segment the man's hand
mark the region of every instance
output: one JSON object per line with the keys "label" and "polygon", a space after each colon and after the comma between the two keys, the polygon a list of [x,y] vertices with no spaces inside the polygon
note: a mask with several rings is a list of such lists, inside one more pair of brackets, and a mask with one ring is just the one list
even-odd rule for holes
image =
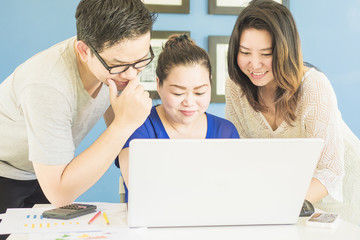
{"label": "man's hand", "polygon": [[119,96],[118,94],[116,85],[113,80],[109,79],[108,80],[110,95],[110,101],[115,117],[112,123],[121,126],[127,125],[130,130],[134,131],[141,125],[142,125],[150,113],[152,105],[152,101],[149,97],[149,93],[146,91],[144,89],[140,82],[139,78],[134,78],[136,79],[131,80],[126,87]]}

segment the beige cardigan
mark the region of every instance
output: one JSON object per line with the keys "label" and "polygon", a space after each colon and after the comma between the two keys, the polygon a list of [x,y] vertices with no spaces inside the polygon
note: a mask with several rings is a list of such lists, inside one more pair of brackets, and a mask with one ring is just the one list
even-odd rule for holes
{"label": "beige cardigan", "polygon": [[333,212],[341,213],[342,218],[346,219],[353,222],[360,223],[360,141],[351,131],[344,122],[338,109],[336,96],[330,82],[324,74],[312,68],[304,74],[303,83],[303,94],[298,104],[296,111],[296,119],[292,127],[283,121],[276,130],[272,129],[266,119],[261,112],[254,111],[243,94],[240,87],[229,78],[226,83],[225,92],[226,102],[225,115],[236,127],[241,138],[322,138],[325,142],[325,146],[323,152],[316,169],[314,175],[328,190],[329,196],[315,206]]}

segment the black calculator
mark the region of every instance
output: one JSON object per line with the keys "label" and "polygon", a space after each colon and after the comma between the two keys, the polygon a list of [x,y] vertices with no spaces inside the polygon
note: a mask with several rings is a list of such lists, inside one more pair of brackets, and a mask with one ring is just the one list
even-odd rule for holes
{"label": "black calculator", "polygon": [[44,218],[66,219],[71,219],[80,216],[88,214],[93,212],[96,211],[96,205],[82,204],[74,204],[76,203],[57,208],[45,211],[42,214]]}

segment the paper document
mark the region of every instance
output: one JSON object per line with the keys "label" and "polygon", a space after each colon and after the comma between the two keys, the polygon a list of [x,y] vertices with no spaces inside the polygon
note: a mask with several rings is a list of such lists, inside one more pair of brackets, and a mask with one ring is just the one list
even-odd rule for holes
{"label": "paper document", "polygon": [[[62,232],[100,231],[108,232],[117,230],[120,228],[124,228],[124,230],[128,230],[127,223],[127,212],[125,204],[113,203],[90,203],[97,206],[97,211],[86,215],[67,220],[43,218],[42,213],[46,210],[54,208],[50,205],[38,208],[24,208],[8,209],[6,213],[2,215],[3,220],[0,224],[0,234],[17,233],[39,233]],[[88,224],[89,221],[98,211],[106,212],[109,223],[109,226],[103,217],[98,217],[90,224]]]}
{"label": "paper document", "polygon": [[49,233],[45,234],[39,233],[32,233],[28,235],[28,240],[91,240],[95,239],[114,240],[140,240],[147,239],[147,228],[137,228],[133,229],[123,228],[119,228],[115,231],[102,231],[80,232],[76,232],[54,233]]}

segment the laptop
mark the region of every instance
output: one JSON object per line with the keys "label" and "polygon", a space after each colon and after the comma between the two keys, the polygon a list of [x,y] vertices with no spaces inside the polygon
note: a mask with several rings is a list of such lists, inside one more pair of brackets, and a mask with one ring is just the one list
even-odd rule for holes
{"label": "laptop", "polygon": [[129,184],[128,223],[129,227],[158,227],[203,226],[254,225],[281,224],[293,224],[297,223],[306,193],[323,148],[323,141],[319,139],[297,139],[137,139],[130,142],[129,155]]}

